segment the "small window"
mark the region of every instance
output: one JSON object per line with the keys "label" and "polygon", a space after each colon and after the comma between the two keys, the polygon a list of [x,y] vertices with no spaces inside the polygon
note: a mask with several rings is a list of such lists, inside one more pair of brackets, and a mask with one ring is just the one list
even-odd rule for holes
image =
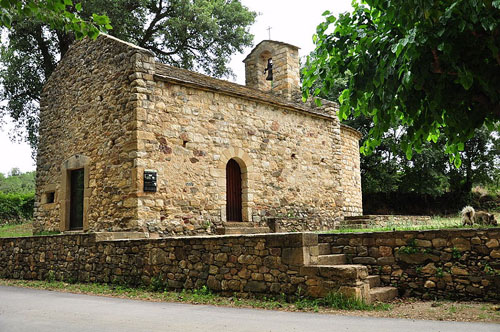
{"label": "small window", "polygon": [[45,195],[45,202],[46,204],[50,204],[55,202],[55,192],[53,191],[49,192],[46,192]]}

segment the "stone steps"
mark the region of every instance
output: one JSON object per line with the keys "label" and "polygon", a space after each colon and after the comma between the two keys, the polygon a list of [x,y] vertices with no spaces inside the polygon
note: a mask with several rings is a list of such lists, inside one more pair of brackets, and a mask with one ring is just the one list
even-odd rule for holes
{"label": "stone steps", "polygon": [[370,299],[372,303],[375,302],[386,302],[390,301],[396,297],[398,296],[398,292],[397,288],[393,287],[377,287],[370,289]]}
{"label": "stone steps", "polygon": [[331,254],[331,248],[329,243],[319,243],[318,245],[319,251],[319,255],[327,255]]}
{"label": "stone steps", "polygon": [[[335,278],[354,274],[363,279],[362,274],[367,265],[376,264],[376,261],[369,260],[364,257],[357,257],[353,259],[353,264],[346,264],[346,255],[342,254],[334,254],[331,252],[335,252],[329,243],[318,243],[318,250],[319,254],[316,268],[320,270],[320,275]],[[398,296],[398,290],[394,287],[381,286],[381,280],[379,275],[368,275],[364,280],[369,286],[369,293],[365,299],[368,303],[379,302],[388,302]],[[346,284],[349,283],[350,278],[346,278]]]}
{"label": "stone steps", "polygon": [[338,265],[345,264],[346,262],[346,256],[343,254],[331,254],[327,255],[319,255],[318,258],[318,264],[321,265]]}
{"label": "stone steps", "polygon": [[368,284],[369,282],[370,288],[372,288],[379,287],[381,283],[380,278],[380,276],[376,275],[369,275],[367,278]]}

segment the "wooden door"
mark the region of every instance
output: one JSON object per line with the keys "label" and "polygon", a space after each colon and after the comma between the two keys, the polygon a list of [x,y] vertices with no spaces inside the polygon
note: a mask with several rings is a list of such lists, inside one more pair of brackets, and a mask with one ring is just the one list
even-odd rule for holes
{"label": "wooden door", "polygon": [[70,173],[70,230],[76,230],[83,229],[83,211],[84,189],[84,169],[71,170]]}
{"label": "wooden door", "polygon": [[240,167],[237,162],[233,158],[227,163],[226,170],[226,196],[227,194],[226,211],[227,221],[242,221],[242,182],[241,171]]}

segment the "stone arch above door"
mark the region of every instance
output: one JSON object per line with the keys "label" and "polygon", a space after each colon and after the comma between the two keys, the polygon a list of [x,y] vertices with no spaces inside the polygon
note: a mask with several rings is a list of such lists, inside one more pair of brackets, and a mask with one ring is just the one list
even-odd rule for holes
{"label": "stone arch above door", "polygon": [[70,229],[70,205],[71,201],[70,182],[71,171],[81,169],[83,169],[83,231],[88,230],[88,209],[90,192],[89,185],[89,172],[90,158],[80,154],[75,154],[63,162],[61,166],[61,189],[59,197],[61,198],[60,223],[60,231],[66,231]]}
{"label": "stone arch above door", "polygon": [[243,222],[252,222],[253,192],[255,185],[252,161],[247,153],[243,149],[233,147],[222,152],[218,165],[219,174],[220,176],[217,182],[221,196],[220,204],[221,218],[223,222],[227,222],[226,207],[226,164],[232,159],[236,161],[240,167],[242,179],[241,186],[242,184],[242,216]]}

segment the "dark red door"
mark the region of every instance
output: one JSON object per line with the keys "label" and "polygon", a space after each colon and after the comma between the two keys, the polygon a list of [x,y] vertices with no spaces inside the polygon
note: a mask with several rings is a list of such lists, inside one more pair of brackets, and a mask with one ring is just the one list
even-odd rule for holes
{"label": "dark red door", "polygon": [[227,221],[242,221],[242,184],[241,171],[240,167],[237,162],[233,158],[227,163],[226,170],[226,186],[227,200],[226,211]]}

